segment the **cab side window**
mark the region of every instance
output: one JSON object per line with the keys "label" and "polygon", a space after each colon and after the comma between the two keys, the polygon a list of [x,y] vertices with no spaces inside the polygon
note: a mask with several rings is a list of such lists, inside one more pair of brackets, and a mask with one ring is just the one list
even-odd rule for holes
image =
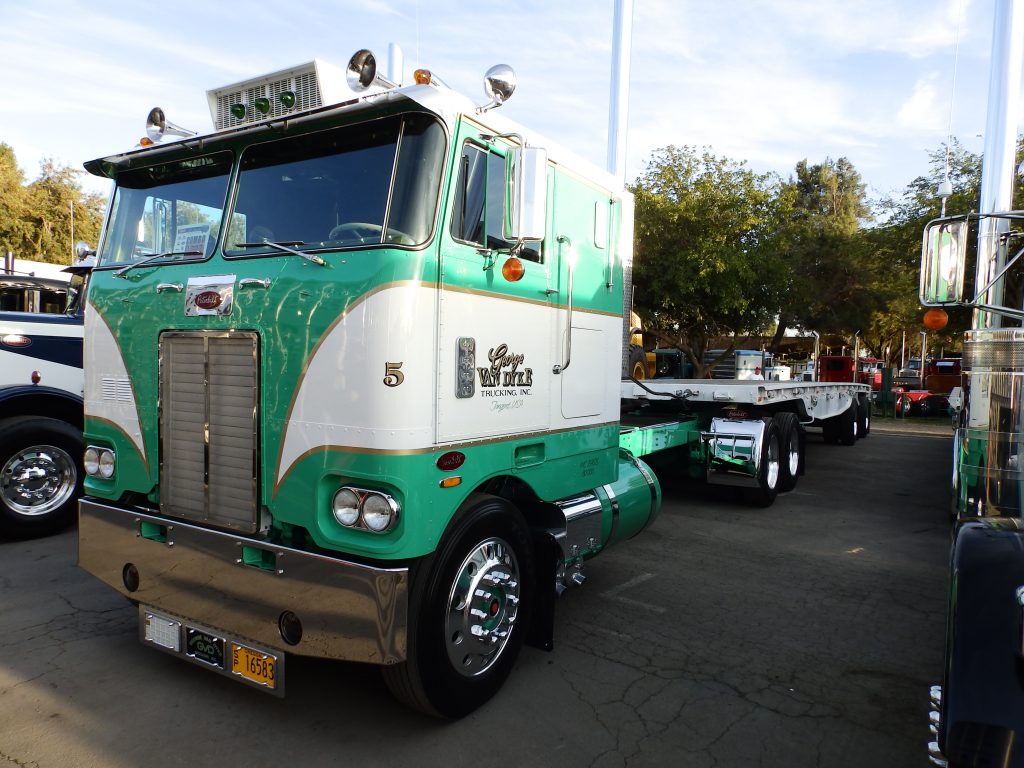
{"label": "cab side window", "polygon": [[[504,200],[506,184],[506,161],[502,155],[471,143],[467,142],[460,157],[460,163],[451,228],[452,237],[458,241],[494,250],[508,250],[515,242],[503,239]],[[520,258],[541,262],[541,243],[530,243],[520,253]]]}

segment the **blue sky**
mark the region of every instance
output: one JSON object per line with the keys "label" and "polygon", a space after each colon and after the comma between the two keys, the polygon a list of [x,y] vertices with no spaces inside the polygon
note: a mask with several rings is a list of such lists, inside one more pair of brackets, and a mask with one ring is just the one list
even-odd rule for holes
{"label": "blue sky", "polygon": [[[205,133],[212,128],[205,90],[319,58],[343,67],[354,50],[366,47],[385,60],[389,41],[404,51],[406,78],[417,65],[430,68],[451,86],[482,102],[481,76],[493,63],[507,63],[516,70],[520,87],[502,111],[603,167],[605,163],[613,0],[509,0],[503,3],[403,0],[292,0],[286,3],[180,0],[167,4],[122,1],[0,0],[0,141],[11,144],[28,179],[35,177],[44,156],[78,168],[88,159],[130,149],[144,133],[145,116],[153,106],[161,106],[173,122]],[[630,181],[642,171],[654,150],[669,144],[707,146],[716,154],[748,162],[753,169],[788,176],[799,159],[850,158],[874,196],[899,190],[928,168],[927,154],[945,140],[952,102],[952,131],[972,152],[982,150],[993,12],[990,0],[635,0],[626,177]],[[106,192],[106,182],[83,178],[88,189]],[[954,49],[959,36],[958,70],[953,91]]]}

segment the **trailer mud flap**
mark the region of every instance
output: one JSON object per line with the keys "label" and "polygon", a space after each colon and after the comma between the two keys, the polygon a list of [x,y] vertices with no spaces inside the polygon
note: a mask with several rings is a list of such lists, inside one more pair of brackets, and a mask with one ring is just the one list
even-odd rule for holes
{"label": "trailer mud flap", "polygon": [[707,483],[742,487],[757,487],[759,483],[763,442],[766,426],[765,420],[741,420],[716,417],[712,419],[709,430],[700,434],[706,449],[706,479]]}

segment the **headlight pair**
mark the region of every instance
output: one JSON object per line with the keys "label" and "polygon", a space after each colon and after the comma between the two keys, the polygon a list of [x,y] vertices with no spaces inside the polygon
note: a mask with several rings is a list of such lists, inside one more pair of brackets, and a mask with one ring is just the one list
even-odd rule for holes
{"label": "headlight pair", "polygon": [[346,486],[338,490],[333,497],[332,512],[335,519],[344,527],[364,529],[376,533],[383,533],[393,528],[398,518],[400,506],[396,500],[387,494]]}
{"label": "headlight pair", "polygon": [[116,467],[116,454],[108,448],[93,446],[87,446],[83,456],[83,463],[86,474],[93,477],[99,477],[108,480],[114,476]]}

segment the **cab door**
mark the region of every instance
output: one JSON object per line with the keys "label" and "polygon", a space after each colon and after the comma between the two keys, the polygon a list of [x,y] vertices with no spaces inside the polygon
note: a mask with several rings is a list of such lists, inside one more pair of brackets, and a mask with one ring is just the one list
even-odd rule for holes
{"label": "cab door", "polygon": [[437,439],[442,443],[541,432],[550,428],[553,367],[556,363],[558,286],[557,251],[546,240],[528,244],[517,256],[524,269],[520,278],[502,270],[513,244],[504,238],[506,194],[506,152],[512,145],[500,139],[484,140],[477,125],[463,121],[457,134],[455,160],[440,241]]}

